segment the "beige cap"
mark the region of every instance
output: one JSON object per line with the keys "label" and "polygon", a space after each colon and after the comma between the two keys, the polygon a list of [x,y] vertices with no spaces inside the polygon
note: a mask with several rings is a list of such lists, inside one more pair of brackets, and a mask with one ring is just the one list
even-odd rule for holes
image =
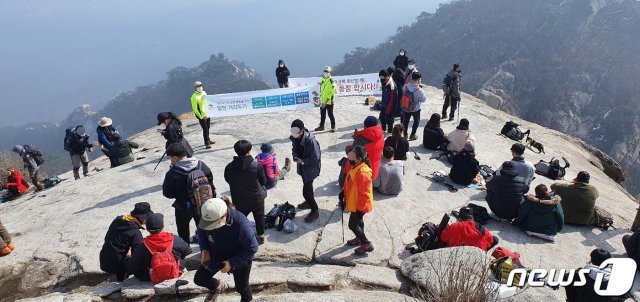
{"label": "beige cap", "polygon": [[198,227],[204,230],[209,231],[222,227],[225,223],[222,220],[223,216],[227,213],[227,205],[222,199],[218,198],[213,198],[208,200],[202,205],[201,210],[201,217]]}
{"label": "beige cap", "polygon": [[113,125],[112,124],[112,119],[106,117],[102,117],[99,122],[99,126],[101,127],[105,127]]}

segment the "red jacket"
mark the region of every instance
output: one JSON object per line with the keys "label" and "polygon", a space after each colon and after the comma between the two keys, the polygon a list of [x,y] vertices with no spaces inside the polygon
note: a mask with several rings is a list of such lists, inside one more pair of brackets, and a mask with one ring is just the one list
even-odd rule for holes
{"label": "red jacket", "polygon": [[485,233],[481,233],[477,226],[475,221],[470,220],[468,221],[461,221],[453,224],[445,228],[440,236],[440,243],[441,247],[472,246],[474,246],[486,251],[492,246],[494,241],[492,235],[486,228],[482,227]]}
{"label": "red jacket", "polygon": [[28,184],[23,178],[19,171],[12,169],[10,170],[11,174],[12,175],[8,177],[6,185],[6,189],[16,189],[20,194],[25,193],[28,189]]}
{"label": "red jacket", "polygon": [[354,141],[353,146],[360,145],[364,146],[367,152],[369,160],[371,161],[372,179],[376,179],[377,178],[383,151],[384,147],[384,134],[380,126],[376,125],[377,126],[369,127],[357,132],[353,137]]}

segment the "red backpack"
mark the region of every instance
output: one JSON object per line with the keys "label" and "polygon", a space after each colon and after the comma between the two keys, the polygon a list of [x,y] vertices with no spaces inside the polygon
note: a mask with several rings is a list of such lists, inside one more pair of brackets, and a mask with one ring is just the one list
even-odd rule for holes
{"label": "red backpack", "polygon": [[174,256],[172,251],[173,245],[173,238],[172,238],[167,248],[162,251],[153,250],[147,243],[145,239],[144,243],[151,254],[151,262],[149,272],[150,280],[155,284],[161,283],[161,282],[179,277],[181,273],[179,265]]}

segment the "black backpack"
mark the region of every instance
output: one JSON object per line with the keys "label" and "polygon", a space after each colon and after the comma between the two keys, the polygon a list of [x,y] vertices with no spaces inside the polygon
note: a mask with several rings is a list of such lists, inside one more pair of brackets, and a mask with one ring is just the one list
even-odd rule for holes
{"label": "black backpack", "polygon": [[552,158],[548,163],[542,160],[534,165],[537,174],[542,175],[551,179],[556,180],[563,179],[566,174],[566,169],[570,167],[570,163],[566,158],[562,157],[563,161],[565,162],[565,166],[561,166],[558,159]]}
{"label": "black backpack", "polygon": [[450,217],[448,214],[444,214],[443,218],[438,226],[431,222],[427,222],[422,225],[418,232],[418,236],[414,239],[416,247],[410,249],[411,253],[413,254],[429,250],[437,249],[439,245],[439,237],[442,232],[448,225]]}
{"label": "black backpack", "polygon": [[72,143],[71,143],[73,135],[75,132],[75,128],[67,128],[64,140],[64,150],[67,151],[71,151],[71,147]]}
{"label": "black backpack", "polygon": [[296,212],[295,207],[287,202],[284,204],[279,205],[274,203],[274,207],[265,215],[265,228],[267,229],[276,227],[277,230],[280,231],[283,229],[284,223],[286,220],[295,218]]}
{"label": "black backpack", "polygon": [[495,172],[490,166],[486,165],[480,165],[479,168],[480,168],[479,172],[484,179],[486,180],[494,176],[495,174]]}
{"label": "black backpack", "polygon": [[520,141],[524,139],[526,133],[521,131],[518,127],[519,125],[512,121],[509,121],[505,123],[505,124],[502,128],[500,132],[500,133],[513,140]]}
{"label": "black backpack", "polygon": [[491,218],[488,212],[488,211],[485,207],[477,205],[473,203],[470,203],[466,206],[470,208],[474,211],[473,212],[474,220],[479,223],[483,225],[487,225],[486,224]]}
{"label": "black backpack", "polygon": [[44,162],[44,157],[42,153],[39,149],[32,145],[24,145],[24,147],[25,153],[30,155],[34,160],[38,166],[42,165]]}

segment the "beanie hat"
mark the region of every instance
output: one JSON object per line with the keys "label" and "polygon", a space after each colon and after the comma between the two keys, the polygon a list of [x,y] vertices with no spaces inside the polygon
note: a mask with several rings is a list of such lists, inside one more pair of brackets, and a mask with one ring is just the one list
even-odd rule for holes
{"label": "beanie hat", "polygon": [[469,141],[467,141],[464,146],[463,149],[464,151],[471,152],[475,152],[475,147],[473,143]]}
{"label": "beanie hat", "polygon": [[203,85],[202,82],[198,81],[195,81],[194,83],[194,87],[198,87]]}
{"label": "beanie hat", "polygon": [[19,153],[23,153],[24,151],[24,147],[20,145],[15,145],[13,149],[14,152]]}
{"label": "beanie hat", "polygon": [[265,143],[266,144],[262,144],[260,148],[263,153],[267,153],[269,152],[273,149],[272,145]]}
{"label": "beanie hat", "polygon": [[459,125],[458,124],[457,129],[462,130],[469,130],[469,122],[466,118],[462,118],[464,119],[461,119]]}
{"label": "beanie hat", "polygon": [[158,231],[164,228],[164,223],[163,218],[164,216],[160,213],[154,213],[148,215],[146,220],[145,223],[146,229],[149,231]]}
{"label": "beanie hat", "polygon": [[378,125],[378,119],[374,116],[368,116],[364,121],[364,127],[367,128],[372,127]]}

